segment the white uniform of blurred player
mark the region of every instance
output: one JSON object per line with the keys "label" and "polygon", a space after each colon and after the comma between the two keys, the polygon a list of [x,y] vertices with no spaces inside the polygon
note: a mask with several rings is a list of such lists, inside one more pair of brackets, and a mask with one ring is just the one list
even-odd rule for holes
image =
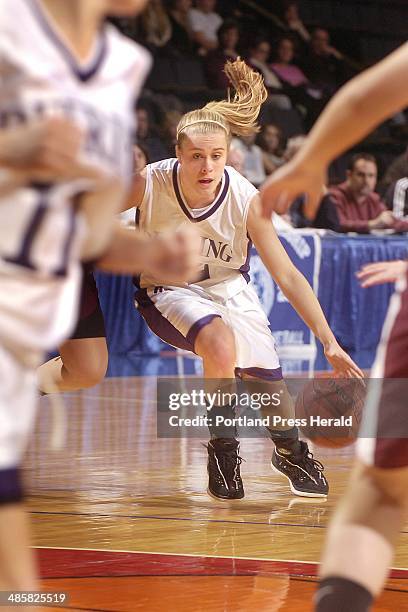
{"label": "white uniform of blurred player", "polygon": [[[118,184],[126,185],[130,178],[134,102],[150,64],[147,52],[108,25],[101,25],[106,12],[133,13],[145,3],[140,0],[123,0],[116,2],[93,0],[66,3],[31,0],[0,0],[0,127],[8,135],[19,129],[22,133],[14,156],[5,146],[0,155],[0,255],[0,588],[34,588],[34,574],[32,559],[24,545],[26,540],[26,525],[17,505],[22,499],[19,468],[35,411],[35,370],[43,351],[55,346],[68,336],[75,321],[80,277],[79,264],[81,252],[98,255],[99,236],[85,243],[97,212],[104,220],[103,202],[99,212],[85,206],[87,194],[96,194],[101,177],[115,176]],[[51,134],[37,149],[34,142],[31,158],[30,143],[22,141],[25,127],[29,138],[33,135],[30,126],[45,126]],[[62,144],[67,139],[66,159],[56,138],[55,150],[40,158],[59,129]],[[21,185],[12,190],[8,189],[8,182]],[[64,130],[73,132],[73,143]],[[13,564],[11,555],[18,557],[18,564]]]}
{"label": "white uniform of blurred player", "polygon": [[[322,558],[321,579],[315,599],[315,612],[368,612],[384,586],[393,556],[397,539],[404,522],[408,503],[408,443],[404,427],[406,423],[406,396],[408,329],[407,325],[408,299],[406,276],[406,262],[389,261],[370,264],[363,267],[357,275],[364,287],[399,280],[397,290],[391,300],[371,376],[360,439],[357,446],[357,461],[345,494],[334,515],[329,528]],[[406,84],[408,61],[408,44],[406,43],[386,58],[350,81],[334,96],[311,131],[304,146],[294,159],[276,172],[266,183],[263,190],[263,213],[267,218],[273,209],[283,214],[299,194],[307,194],[305,212],[309,218],[314,218],[318,207],[328,165],[333,159],[363,138],[381,122],[407,106],[408,102],[408,88]]]}

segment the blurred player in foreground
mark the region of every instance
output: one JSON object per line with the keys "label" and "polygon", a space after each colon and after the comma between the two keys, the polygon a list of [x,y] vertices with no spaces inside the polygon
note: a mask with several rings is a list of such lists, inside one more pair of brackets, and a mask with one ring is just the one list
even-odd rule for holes
{"label": "blurred player in foreground", "polygon": [[[261,218],[258,190],[226,162],[232,134],[243,135],[256,132],[259,110],[267,95],[261,76],[240,60],[226,63],[225,70],[236,93],[228,100],[210,103],[183,116],[177,127],[177,158],[149,164],[134,183],[132,204],[138,206],[137,217],[140,228],[150,232],[160,232],[170,225],[176,229],[187,221],[199,230],[202,268],[200,275],[190,284],[171,286],[159,275],[142,274],[136,299],[139,310],[152,331],[165,341],[177,347],[194,352],[202,358],[205,379],[234,381],[236,376],[268,392],[273,382],[282,388],[282,373],[268,321],[253,288],[249,284],[249,255],[252,239],[266,267],[295,309],[323,344],[326,357],[337,372],[344,376],[360,376],[361,372],[336,341],[326,321],[317,299],[305,278],[293,265],[277,237],[272,222]],[[323,473],[323,466],[313,458],[306,443],[299,441],[297,427],[268,430],[275,445],[272,457],[272,467],[288,479],[293,493],[311,497],[327,496],[328,485]],[[210,424],[211,439],[208,445],[209,494],[222,499],[239,499],[245,495],[240,473],[239,443],[236,438],[236,429],[233,424],[221,431]],[[212,410],[211,417],[231,418],[235,413],[235,405],[225,404]],[[287,419],[295,415],[289,398],[285,407]]]}
{"label": "blurred player in foreground", "polygon": [[[407,277],[405,272],[391,301],[371,377],[385,380],[382,385],[373,380],[369,389],[365,411],[363,435],[372,437],[359,439],[357,447],[358,461],[347,492],[336,512],[328,532],[326,544],[322,559],[320,587],[316,595],[316,612],[366,612],[383,587],[392,561],[395,544],[405,516],[408,499],[408,453],[406,391],[404,384],[408,376],[408,300]],[[283,213],[298,194],[305,193],[308,197],[307,208],[311,219],[315,214],[327,166],[335,157],[367,134],[380,122],[408,105],[408,88],[406,81],[408,66],[408,43],[392,54],[345,85],[328,105],[311,132],[304,147],[295,158],[268,181],[262,193],[264,215],[269,217],[273,209]],[[364,286],[397,279],[403,267],[402,262],[385,262],[364,268],[359,275]],[[401,438],[389,433],[401,430]]]}
{"label": "blurred player in foreground", "polygon": [[115,225],[114,218],[129,184],[134,101],[149,66],[147,53],[103,22],[105,14],[129,15],[135,13],[146,3],[142,0],[2,0],[0,29],[0,285],[0,590],[28,590],[36,588],[35,566],[29,546],[28,523],[24,513],[20,466],[34,418],[36,398],[35,372],[44,352],[68,336],[74,324],[80,283],[80,260],[98,260],[98,265],[112,271],[135,272],[141,269],[163,270],[170,278],[185,278],[194,268],[192,237],[182,232],[173,238],[148,238]]}

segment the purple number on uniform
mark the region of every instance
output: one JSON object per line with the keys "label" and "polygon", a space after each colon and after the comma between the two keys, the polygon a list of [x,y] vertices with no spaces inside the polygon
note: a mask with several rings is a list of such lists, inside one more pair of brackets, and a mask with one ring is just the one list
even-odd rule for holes
{"label": "purple number on uniform", "polygon": [[[38,202],[24,235],[19,253],[16,256],[4,258],[7,262],[19,265],[36,271],[36,267],[31,260],[31,251],[37,235],[46,216],[48,209],[47,199],[51,187],[47,185],[36,186],[35,187],[38,192]],[[73,204],[69,208],[71,211],[68,230],[66,238],[62,248],[61,259],[61,265],[51,273],[56,276],[65,276],[67,272],[67,263],[71,244],[74,234],[76,221],[75,218],[75,208]]]}

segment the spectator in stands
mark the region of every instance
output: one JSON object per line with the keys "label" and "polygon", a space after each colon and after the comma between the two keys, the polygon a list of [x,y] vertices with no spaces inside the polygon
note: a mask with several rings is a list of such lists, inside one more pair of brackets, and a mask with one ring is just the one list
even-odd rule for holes
{"label": "spectator in stands", "polygon": [[313,84],[321,89],[326,95],[331,96],[339,86],[343,80],[344,69],[343,64],[343,55],[335,48],[330,43],[330,36],[328,30],[321,28],[316,28],[312,34],[309,50],[306,54],[302,61],[302,66],[306,75]]}
{"label": "spectator in stands", "polygon": [[217,32],[223,21],[219,14],[214,11],[216,4],[216,0],[196,0],[196,8],[190,9],[189,14],[190,24],[192,32],[193,38],[198,47],[198,54],[205,55],[210,51],[216,49],[218,45]]}
{"label": "spectator in stands", "polygon": [[374,229],[393,229],[397,231],[408,231],[408,222],[397,220],[375,191],[377,179],[377,166],[376,159],[371,154],[359,153],[351,158],[348,168],[346,182],[330,189],[330,193],[336,206],[340,224],[340,231],[347,232],[367,233]]}
{"label": "spectator in stands", "polygon": [[263,153],[261,148],[255,144],[256,133],[246,136],[242,136],[239,138],[233,138],[231,146],[241,152],[244,158],[242,168],[242,173],[255,187],[259,187],[264,181],[266,177],[265,169],[263,161]]}
{"label": "spectator in stands", "polygon": [[289,36],[284,36],[279,39],[277,44],[275,60],[271,65],[271,67],[280,80],[284,81],[294,87],[309,85],[309,80],[299,66],[293,63],[295,55],[295,46],[293,41]]}
{"label": "spectator in stands", "polygon": [[277,75],[269,68],[269,58],[271,51],[270,43],[265,39],[257,39],[254,43],[250,50],[248,62],[254,69],[259,71],[262,75],[269,94],[268,102],[277,108],[286,109],[292,108],[291,100],[283,92],[283,87],[281,82]]}
{"label": "spectator in stands", "polygon": [[263,152],[263,159],[265,170],[267,174],[272,174],[277,168],[285,163],[283,156],[282,144],[283,138],[282,132],[277,125],[271,123],[263,125],[259,139],[259,143]]}
{"label": "spectator in stands", "polygon": [[[231,166],[241,174],[245,175],[245,156],[239,142],[237,149],[235,138],[232,142],[228,152],[227,161],[227,165]],[[289,231],[293,229],[290,219],[288,215],[279,215],[273,211],[272,220],[276,230],[279,231]]]}
{"label": "spectator in stands", "polygon": [[227,165],[231,166],[241,174],[244,174],[244,162],[245,156],[241,149],[236,147],[233,142],[232,142],[230,147],[228,151],[227,160]]}
{"label": "spectator in stands", "polygon": [[294,156],[302,147],[306,140],[306,136],[301,134],[291,138],[287,141],[283,156],[285,163],[291,160]]}
{"label": "spectator in stands", "polygon": [[287,31],[296,36],[300,42],[304,43],[308,43],[311,38],[310,34],[307,29],[304,25],[300,18],[298,10],[298,3],[294,1],[289,1],[284,3],[283,16],[283,20]]}
{"label": "spectator in stands", "polygon": [[163,143],[166,148],[168,153],[166,157],[175,157],[175,147],[177,143],[177,126],[181,119],[184,114],[177,110],[170,110],[165,114],[163,122]]}
{"label": "spectator in stands", "polygon": [[163,144],[158,132],[150,126],[150,120],[148,111],[144,106],[140,106],[136,109],[137,125],[137,141],[146,151],[151,162],[158,161],[167,158],[167,150]]}
{"label": "spectator in stands", "polygon": [[213,89],[222,90],[224,94],[229,85],[228,79],[224,71],[224,67],[227,60],[237,60],[238,54],[236,49],[239,42],[239,31],[237,23],[232,20],[225,20],[217,31],[218,44],[218,48],[208,53],[205,63],[205,69],[208,85]]}
{"label": "spectator in stands", "polygon": [[390,185],[385,196],[385,202],[387,206],[392,212],[395,218],[400,219],[408,220],[408,174],[407,177],[401,178]]}
{"label": "spectator in stands", "polygon": [[143,146],[139,144],[135,144],[133,148],[134,162],[134,172],[137,174],[141,172],[146,165],[150,162],[147,150]]}
{"label": "spectator in stands", "polygon": [[162,0],[150,0],[140,17],[140,20],[142,28],[142,39],[144,43],[153,52],[165,46],[170,39],[172,34],[170,19],[162,3]]}
{"label": "spectator in stands", "polygon": [[270,65],[273,72],[278,76],[293,104],[302,106],[305,110],[310,120],[309,123],[311,125],[320,113],[325,103],[324,97],[324,93],[320,87],[312,85],[300,67],[294,64],[295,48],[293,40],[289,37],[285,36],[278,41],[276,52],[276,60]]}
{"label": "spectator in stands", "polygon": [[190,56],[194,53],[193,36],[190,23],[189,14],[192,4],[192,0],[172,0],[169,7],[169,17],[172,29],[172,34],[167,48],[176,55],[183,56]]}

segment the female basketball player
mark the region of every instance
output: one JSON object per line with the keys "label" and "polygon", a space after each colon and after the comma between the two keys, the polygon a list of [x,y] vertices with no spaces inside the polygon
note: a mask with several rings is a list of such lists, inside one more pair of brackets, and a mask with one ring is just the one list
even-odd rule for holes
{"label": "female basketball player", "polygon": [[[373,601],[383,588],[393,556],[395,545],[406,514],[408,502],[408,439],[407,430],[406,381],[408,377],[408,281],[406,273],[391,300],[372,372],[373,379],[365,407],[363,437],[358,441],[357,450],[358,460],[347,493],[337,510],[328,533],[321,569],[322,578],[316,597],[316,612],[333,612],[340,610],[355,612],[367,612],[371,609]],[[310,216],[314,214],[327,165],[339,154],[361,139],[382,121],[408,105],[408,89],[406,82],[408,63],[408,44],[405,44],[381,62],[352,80],[336,94],[314,127],[304,147],[290,164],[278,170],[265,187],[262,194],[264,214],[269,215],[272,209],[284,211],[299,193],[307,193]],[[363,268],[359,276],[365,286],[377,283],[397,280],[404,265],[400,262],[384,262]]]}
{"label": "female basketball player", "polygon": [[[79,279],[79,258],[99,259],[100,265],[127,272],[129,249],[135,254],[134,266],[153,263],[153,267],[161,266],[156,254],[157,243],[114,226],[113,219],[125,191],[129,173],[134,100],[149,65],[145,51],[102,22],[106,14],[134,14],[144,5],[144,0],[12,0],[2,3],[0,26],[0,72],[2,91],[0,102],[1,133],[0,142],[0,532],[0,590],[35,590],[35,569],[28,543],[28,528],[22,505],[23,497],[20,475],[20,465],[35,412],[35,370],[43,351],[57,344],[70,333],[75,316]],[[162,254],[170,258],[174,248],[167,248],[164,239]]]}
{"label": "female basketball player", "polygon": [[[323,344],[326,356],[335,370],[344,376],[361,376],[360,370],[339,346],[330,330],[311,287],[290,261],[275,232],[272,223],[261,218],[258,191],[234,169],[225,166],[232,134],[243,135],[257,131],[256,120],[262,103],[267,95],[261,76],[241,61],[226,64],[225,70],[236,92],[232,100],[208,103],[204,108],[187,113],[179,122],[177,134],[177,158],[150,164],[134,182],[132,203],[138,202],[138,221],[141,228],[149,232],[160,232],[169,226],[176,228],[190,222],[198,229],[201,239],[201,257],[203,266],[200,277],[190,285],[168,286],[161,277],[142,274],[136,298],[139,310],[151,329],[162,339],[177,347],[193,351],[203,359],[204,374],[207,379],[234,379],[236,375],[266,385],[283,378],[266,316],[253,289],[248,284],[248,254],[252,240],[265,265],[286,296]],[[282,431],[270,431],[276,445],[271,464],[289,479],[294,494],[309,496],[326,496],[328,488],[321,464],[314,460],[305,443],[299,441],[296,427]],[[234,426],[220,432],[210,426],[212,438],[208,445],[209,492],[218,498],[229,499],[243,498],[244,492],[239,471],[240,460]],[[234,406],[218,406],[215,411],[224,416],[233,414]]]}

